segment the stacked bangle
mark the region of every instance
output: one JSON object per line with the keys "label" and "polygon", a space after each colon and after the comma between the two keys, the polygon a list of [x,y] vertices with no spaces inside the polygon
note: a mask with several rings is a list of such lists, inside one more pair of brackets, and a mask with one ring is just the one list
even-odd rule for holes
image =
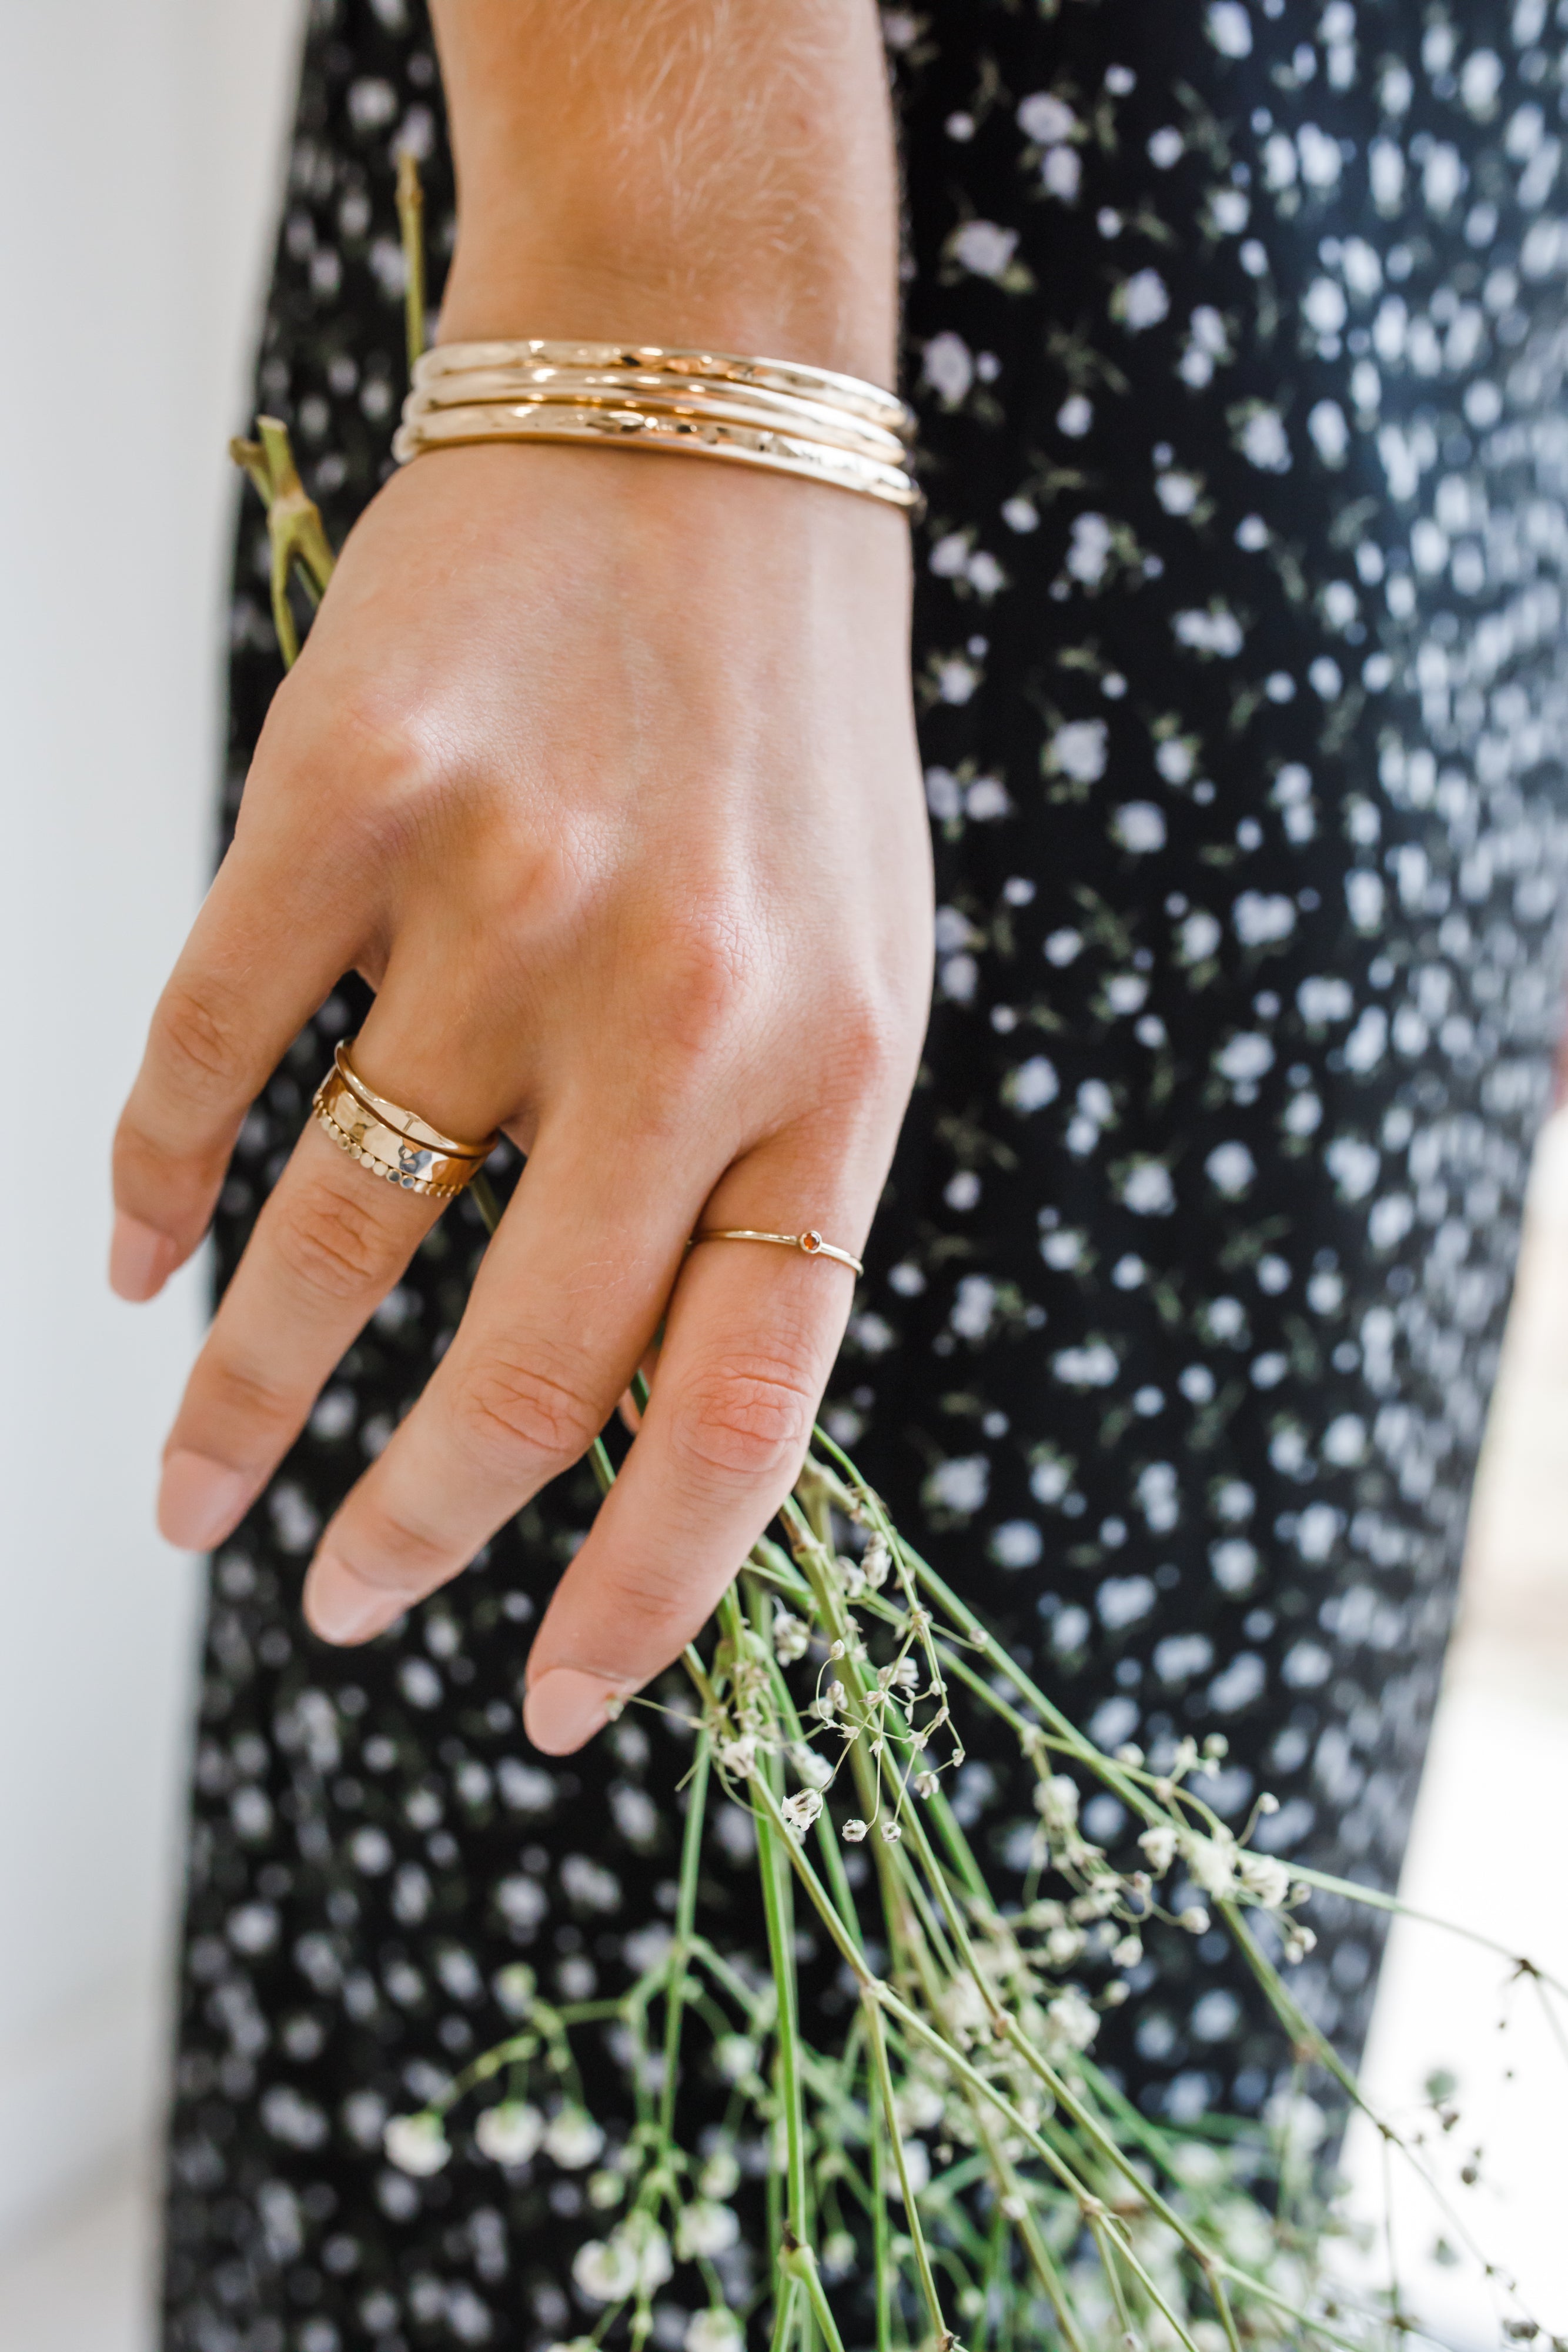
{"label": "stacked bangle", "polygon": [[497,440],[540,440],[642,447],[710,457],[823,481],[909,509],[920,499],[908,463],[913,415],[897,397],[869,383],[810,365],[661,347],[534,341],[439,345],[419,359],[392,450],[401,463],[435,446]]}

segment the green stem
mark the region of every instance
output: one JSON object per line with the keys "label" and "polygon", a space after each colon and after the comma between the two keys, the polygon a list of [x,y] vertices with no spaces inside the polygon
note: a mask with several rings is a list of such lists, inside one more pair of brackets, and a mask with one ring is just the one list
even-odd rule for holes
{"label": "green stem", "polygon": [[710,1769],[710,1738],[706,1728],[698,1734],[695,1759],[690,1782],[676,1907],[674,1943],[670,1956],[664,2048],[664,2074],[661,2088],[659,2130],[665,2144],[673,2140],[680,2043],[696,1905],[697,1886]]}
{"label": "green stem", "polygon": [[423,194],[416,158],[406,146],[399,152],[396,198],[405,269],[404,308],[407,362],[411,378],[416,363],[424,352],[426,334],[426,290]]}
{"label": "green stem", "polygon": [[[755,1814],[758,1860],[770,1960],[778,2005],[776,2023],[777,2081],[786,2135],[786,2218],[781,2244],[779,2327],[796,2303],[797,2280],[782,2267],[789,2247],[805,2248],[810,2243],[806,2135],[800,2060],[792,1909],[788,1868],[779,1850],[778,1838],[790,1839],[782,1817],[766,1810]],[[720,1624],[738,1663],[748,1630],[733,1584],[720,1601]],[[756,1783],[776,1811],[779,1801],[768,1778],[777,1760],[769,1758],[759,1767]],[[776,2342],[788,2341],[776,2328]]]}
{"label": "green stem", "polygon": [[493,1237],[502,1218],[501,1205],[488,1177],[482,1168],[469,1184],[468,1191],[488,1234]]}
{"label": "green stem", "polygon": [[1244,2352],[1228,2291],[1224,2282],[1211,2267],[1206,2271],[1206,2282],[1226,2336],[1228,2352]]}
{"label": "green stem", "polygon": [[782,2258],[782,2266],[789,2282],[797,2282],[803,2289],[810,2314],[821,2334],[829,2352],[844,2352],[842,2340],[825,2292],[811,2249],[808,2245],[799,2244],[787,2248]]}
{"label": "green stem", "polygon": [[788,2352],[794,2333],[798,2306],[798,2283],[791,2277],[785,2276],[782,2281],[777,2303],[774,2327],[770,2342],[770,2352]]}
{"label": "green stem", "polygon": [[1113,2248],[1114,2242],[1105,2226],[1103,2210],[1091,2210],[1086,2218],[1111,2297],[1115,2316],[1125,2338],[1133,2335],[1132,2318]]}
{"label": "green stem", "polygon": [[1195,2340],[1134,2250],[1126,2228],[1113,2218],[1107,2215],[1105,2228],[1121,2258],[1140,2284],[1147,2296],[1173,2330],[1184,2352],[1199,2352]]}
{"label": "green stem", "polygon": [[1516,1970],[1568,2000],[1568,1986],[1525,1957],[1474,1928],[1409,1906],[1396,1896],[1292,1863],[1289,1865],[1292,1879],[1297,1883],[1440,1929],[1471,1942],[1508,1960]]}
{"label": "green stem", "polygon": [[[892,2297],[894,2272],[887,2203],[887,2184],[885,2175],[885,2142],[882,2111],[873,2079],[871,2084],[867,2119],[873,2204],[872,2218],[876,2321],[876,2352],[892,2352]],[[868,2074],[874,2074],[874,2065],[868,2039]]]}
{"label": "green stem", "polygon": [[945,2352],[955,2341],[946,2323],[908,2168],[907,2157],[897,2116],[894,2090],[888,2059],[882,2010],[876,1993],[868,1987],[862,1995],[869,2042],[883,2112],[893,2149],[903,2196],[905,2228],[909,2234],[921,2290],[936,2336],[937,2352]]}

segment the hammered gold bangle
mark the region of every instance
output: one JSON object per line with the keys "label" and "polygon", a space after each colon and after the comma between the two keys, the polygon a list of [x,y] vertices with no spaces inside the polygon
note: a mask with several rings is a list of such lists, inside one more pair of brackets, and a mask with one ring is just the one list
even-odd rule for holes
{"label": "hammered gold bangle", "polygon": [[415,390],[422,390],[448,376],[499,368],[528,370],[542,380],[555,371],[592,370],[614,378],[651,374],[677,375],[821,402],[846,416],[857,417],[906,439],[913,434],[913,413],[897,395],[861,379],[806,363],[671,347],[538,339],[515,341],[491,341],[437,344],[421,357],[413,372]]}
{"label": "hammered gold bangle", "polygon": [[528,342],[438,346],[418,362],[392,452],[403,463],[434,447],[499,441],[537,441],[662,449],[718,459],[821,481],[910,510],[921,501],[907,459],[914,418],[904,404],[877,386],[804,365],[656,347]]}
{"label": "hammered gold bangle", "polygon": [[815,404],[788,400],[772,394],[733,396],[724,390],[677,377],[650,377],[629,384],[585,373],[570,380],[538,385],[506,370],[444,379],[405,408],[409,429],[426,436],[444,419],[469,410],[598,412],[686,419],[695,425],[731,426],[757,433],[771,431],[852,454],[902,472],[907,453],[896,435],[841,416]]}

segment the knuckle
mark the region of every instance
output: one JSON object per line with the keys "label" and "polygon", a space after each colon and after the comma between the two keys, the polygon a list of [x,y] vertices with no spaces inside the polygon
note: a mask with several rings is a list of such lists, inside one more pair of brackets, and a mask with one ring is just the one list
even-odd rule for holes
{"label": "knuckle", "polygon": [[434,1530],[417,1526],[368,1489],[355,1498],[352,1527],[341,1526],[333,1531],[333,1556],[359,1580],[375,1591],[415,1597],[451,1575],[455,1565],[449,1546]]}
{"label": "knuckle", "polygon": [[261,787],[251,814],[292,835],[304,825],[333,859],[373,867],[395,862],[429,825],[431,807],[450,782],[450,762],[442,751],[440,733],[415,698],[386,680],[355,672],[334,678],[330,742],[321,741],[320,686],[296,670],[275,699],[247,793]]}
{"label": "knuckle", "polygon": [[602,1591],[601,1647],[613,1652],[618,1670],[631,1663],[640,1675],[653,1670],[644,1663],[658,1653],[661,1664],[676,1653],[693,1627],[694,1607],[689,1580],[675,1565],[641,1559],[635,1573],[619,1572],[607,1580]]}
{"label": "knuckle", "polygon": [[241,1009],[210,977],[199,990],[177,976],[168,983],[153,1018],[153,1041],[170,1079],[182,1094],[204,1098],[216,1090],[228,1091],[243,1066]]}
{"label": "knuckle", "polygon": [[204,1225],[210,1200],[221,1181],[227,1160],[226,1137],[222,1146],[206,1150],[178,1150],[149,1130],[136,1104],[122,1113],[112,1147],[112,1181],[116,1202],[174,1238],[193,1242]]}
{"label": "knuckle", "polygon": [[831,1024],[825,1030],[826,1057],[821,1075],[823,1099],[836,1105],[856,1107],[880,1103],[910,1076],[915,1047],[908,1022],[900,1004],[888,994],[851,985],[834,994]]}
{"label": "knuckle", "polygon": [[298,1394],[224,1351],[215,1337],[205,1361],[199,1367],[200,1387],[199,1408],[204,1423],[216,1423],[228,1432],[245,1432],[251,1440],[269,1438],[283,1430],[291,1430],[299,1420],[304,1402]]}
{"label": "knuckle", "polygon": [[385,1276],[392,1252],[371,1201],[360,1199],[324,1181],[308,1181],[287,1203],[276,1229],[275,1246],[286,1270],[304,1290],[337,1302],[357,1298],[377,1286]]}
{"label": "knuckle", "polygon": [[706,1055],[732,1027],[756,980],[758,951],[742,909],[714,896],[687,908],[673,933],[666,939],[661,957],[660,1003],[665,1035],[675,1055]]}
{"label": "knuckle", "polygon": [[602,1418],[574,1378],[559,1376],[540,1361],[537,1349],[527,1355],[492,1348],[465,1370],[454,1392],[453,1411],[459,1431],[480,1456],[514,1462],[519,1457],[562,1468],[578,1459],[589,1447]]}
{"label": "knuckle", "polygon": [[672,1449],[701,1474],[744,1485],[761,1484],[796,1467],[809,1441],[814,1405],[813,1391],[801,1363],[789,1360],[750,1357],[732,1360],[709,1369],[689,1385],[677,1405],[671,1438]]}

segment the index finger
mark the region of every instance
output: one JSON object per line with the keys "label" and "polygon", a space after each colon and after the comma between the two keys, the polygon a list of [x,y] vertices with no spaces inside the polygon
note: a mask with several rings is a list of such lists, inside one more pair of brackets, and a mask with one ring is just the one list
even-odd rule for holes
{"label": "index finger", "polygon": [[197,1245],[207,1227],[241,1121],[291,1041],[354,959],[364,930],[362,914],[350,912],[350,893],[329,887],[325,875],[277,839],[261,843],[241,839],[228,852],[155,1009],[141,1063],[119,1122],[112,1155],[116,1218],[109,1279],[119,1296],[136,1302],[152,1297]]}

